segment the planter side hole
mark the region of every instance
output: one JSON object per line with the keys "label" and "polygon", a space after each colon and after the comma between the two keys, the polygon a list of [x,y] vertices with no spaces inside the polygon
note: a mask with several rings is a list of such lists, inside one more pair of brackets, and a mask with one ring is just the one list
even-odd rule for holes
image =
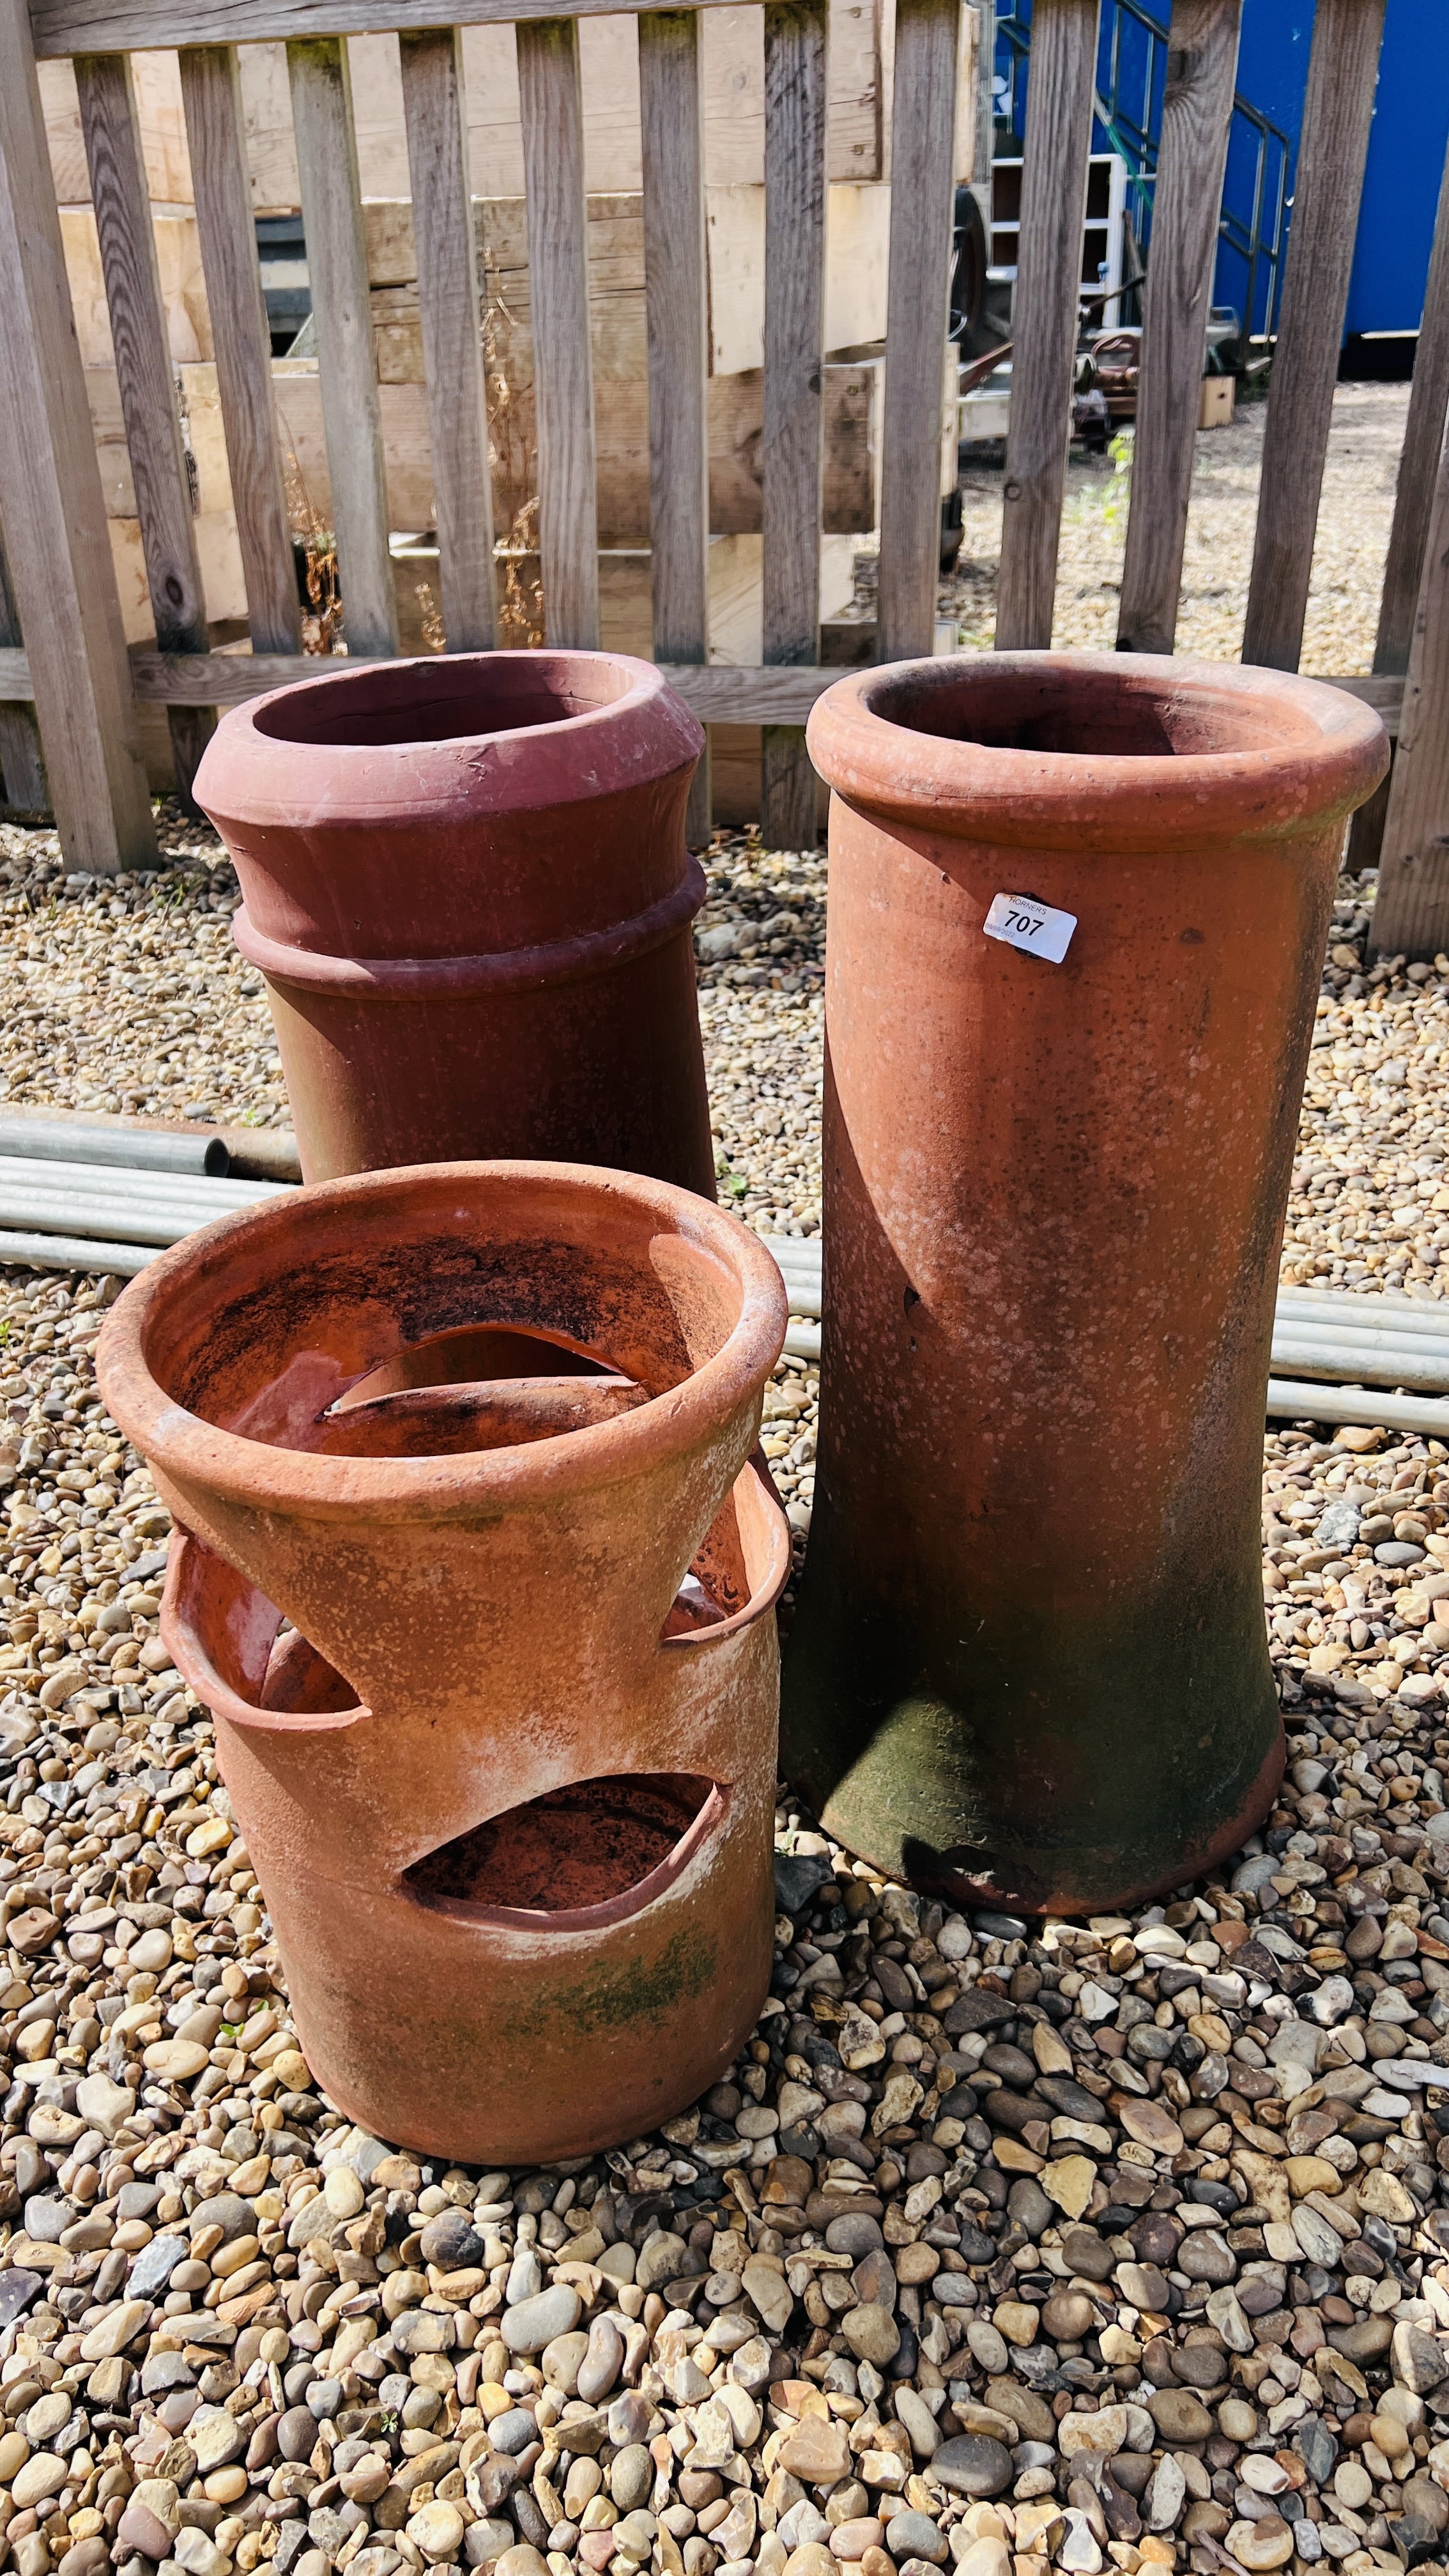
{"label": "planter side hole", "polygon": [[402,1886],[428,1908],[476,1917],[503,1913],[563,1919],[608,1908],[611,1917],[641,1909],[671,1882],[723,1815],[728,1793],[716,1783],[696,1775],[623,1774],[601,1777],[557,1788],[465,1831],[416,1861],[403,1875]]}

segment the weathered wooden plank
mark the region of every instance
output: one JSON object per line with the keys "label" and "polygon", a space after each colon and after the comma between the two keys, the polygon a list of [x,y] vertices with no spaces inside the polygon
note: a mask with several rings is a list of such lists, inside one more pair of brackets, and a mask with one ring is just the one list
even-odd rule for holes
{"label": "weathered wooden plank", "polygon": [[389,549],[384,454],[346,44],[332,38],[289,42],[288,63],[298,154],[301,200],[315,325],[345,637],[351,655],[386,656],[397,652],[397,622]]}
{"label": "weathered wooden plank", "polygon": [[[1375,673],[1402,674],[1407,670],[1435,484],[1437,446],[1449,407],[1449,160],[1446,156],[1397,481],[1395,505],[1382,589],[1374,658]],[[1378,866],[1392,785],[1392,774],[1352,818],[1346,866],[1359,872]]]}
{"label": "weathered wooden plank", "polygon": [[1081,280],[1083,219],[1092,112],[1098,0],[1038,0],[1034,11],[1022,181],[1020,242],[1014,306],[1014,352],[995,641],[998,650],[1050,646]]}
{"label": "weathered wooden plank", "polygon": [[1300,658],[1322,481],[1377,74],[1386,0],[1317,0],[1273,372],[1263,448],[1253,562],[1241,658],[1243,662],[1295,671]]}
{"label": "weathered wooden plank", "polygon": [[[374,33],[396,26],[401,10],[393,0],[300,0],[36,0],[31,12],[35,54],[42,59],[69,56],[82,51],[127,51],[225,43],[240,44]],[[555,17],[558,0],[407,0],[407,24],[416,28],[502,24]],[[618,14],[619,0],[576,0],[571,15]],[[728,5],[728,0],[684,0],[690,6]]]}
{"label": "weathered wooden plank", "polygon": [[29,691],[0,684],[0,699],[34,696],[56,826],[70,868],[100,874],[153,863],[157,844],[135,723],[105,509],[67,280],[41,102],[24,0],[0,0],[0,507],[20,625],[28,643]]}
{"label": "weathered wooden plank", "polygon": [[[843,675],[839,667],[810,669],[661,664],[663,675],[703,720],[743,724],[768,722],[804,724],[817,698]],[[217,654],[204,663],[197,657],[167,656],[137,647],[129,657],[136,699],[152,704],[201,703],[207,691],[222,705],[233,705],[297,681],[320,676],[327,666],[315,657]],[[1321,685],[1338,687],[1377,708],[1391,733],[1396,731],[1403,683],[1400,679],[1313,674]],[[28,658],[23,650],[0,647],[0,699],[28,703],[35,696]]]}
{"label": "weathered wooden plank", "polygon": [[[690,664],[660,664],[666,678],[703,722],[804,725],[817,698],[841,676],[839,670]],[[234,704],[305,678],[315,678],[327,667],[314,657],[217,655],[212,658],[219,678],[215,684],[221,703]],[[186,703],[198,684],[196,660],[138,650],[130,656],[137,698],[148,703]],[[0,694],[24,700],[30,692],[25,655],[0,653]]]}
{"label": "weathered wooden plank", "polygon": [[443,626],[449,651],[491,650],[496,642],[493,530],[475,235],[472,211],[461,37],[455,28],[400,34],[403,95],[407,129],[421,322],[433,462]]}
{"label": "weathered wooden plank", "polygon": [[[131,66],[125,55],[78,56],[74,67],[125,431],[158,649],[167,652],[205,654],[209,641],[190,487],[182,444]],[[177,791],[184,805],[196,812],[191,783],[216,720],[211,709],[175,709],[168,713]]]}
{"label": "weathered wooden plank", "polygon": [[[643,13],[638,20],[649,426],[649,503],[653,647],[659,661],[705,664],[708,652],[709,419],[708,406],[708,308],[705,227],[702,61],[697,17],[687,9]],[[708,841],[711,815],[710,756],[707,744],[691,792],[685,835],[693,847]]]}
{"label": "weathered wooden plank", "polygon": [[961,39],[961,0],[899,0],[896,10],[887,338],[890,352],[883,410],[878,658],[888,661],[931,653],[939,572],[942,396],[955,178],[955,132]]}
{"label": "weathered wooden plank", "polygon": [[[995,145],[995,55],[994,32],[995,0],[975,0],[965,32],[969,48],[969,67],[963,63],[963,86],[972,103],[971,181],[974,186],[989,194]],[[987,213],[989,230],[988,204],[983,200],[983,213]],[[964,162],[964,151],[957,158]]]}
{"label": "weathered wooden plank", "polygon": [[527,205],[538,437],[539,514],[544,616],[549,644],[593,648],[598,645],[597,509],[592,356],[589,327],[582,104],[577,23],[557,16],[517,26],[516,37]]}
{"label": "weathered wooden plank", "polygon": [[181,51],[180,75],[220,403],[252,640],[258,652],[296,652],[301,644],[300,610],[271,377],[270,340],[262,292],[252,212],[236,48],[218,44]]}
{"label": "weathered wooden plank", "polygon": [[[12,809],[27,812],[43,811],[49,803],[39,734],[32,705],[19,700],[0,700],[0,800]],[[0,534],[0,650],[22,650],[22,636],[1,533]]]}
{"label": "weathered wooden plank", "polygon": [[[766,665],[813,665],[818,659],[823,444],[822,397],[825,287],[826,121],[828,94],[828,12],[824,0],[769,0],[764,12],[765,72],[765,279],[762,474],[762,574],[763,658]],[[761,825],[767,847],[814,847],[817,787],[802,735],[767,727],[762,746]]]}
{"label": "weathered wooden plank", "polygon": [[1233,100],[1242,0],[1173,0],[1152,228],[1127,536],[1117,639],[1118,649],[1171,654],[1176,627],[1218,218]]}
{"label": "weathered wooden plank", "polygon": [[1449,435],[1445,434],[1438,459],[1396,751],[1390,784],[1370,938],[1374,953],[1432,959],[1449,945]]}
{"label": "weathered wooden plank", "polygon": [[1435,485],[1437,457],[1449,406],[1449,161],[1446,157],[1414,366],[1381,599],[1373,668],[1376,673],[1403,673],[1408,669]]}

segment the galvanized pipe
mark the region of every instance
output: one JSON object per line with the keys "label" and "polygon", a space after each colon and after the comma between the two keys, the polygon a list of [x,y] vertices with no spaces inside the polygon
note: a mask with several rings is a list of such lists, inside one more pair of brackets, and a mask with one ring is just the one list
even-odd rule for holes
{"label": "galvanized pipe", "polygon": [[114,1121],[99,1123],[21,1118],[0,1115],[0,1157],[97,1166],[215,1179],[227,1177],[232,1162],[229,1148],[220,1136],[203,1132],[190,1135],[128,1128]]}
{"label": "galvanized pipe", "polygon": [[1333,1322],[1338,1328],[1351,1329],[1358,1325],[1391,1325],[1393,1329],[1449,1339],[1449,1301],[1418,1302],[1377,1293],[1334,1292],[1281,1288],[1278,1301],[1280,1314],[1306,1318],[1312,1315]]}
{"label": "galvanized pipe", "polygon": [[1341,1379],[1393,1388],[1414,1388],[1429,1391],[1449,1387],[1449,1344],[1416,1344],[1385,1337],[1338,1340],[1326,1332],[1285,1334],[1275,1329],[1270,1365],[1281,1374]]}
{"label": "galvanized pipe", "polygon": [[[1449,1307],[1416,1307],[1381,1297],[1349,1297],[1281,1290],[1277,1301],[1272,1346],[1273,1366],[1332,1378],[1339,1375],[1365,1378],[1391,1386],[1449,1387]],[[793,1319],[822,1316],[821,1241],[768,1235],[763,1238],[783,1273]],[[794,1356],[819,1358],[820,1331],[793,1320],[785,1349]]]}
{"label": "galvanized pipe", "polygon": [[59,1234],[0,1231],[0,1265],[59,1271],[82,1271],[98,1275],[133,1276],[156,1256],[159,1247],[96,1240]]}
{"label": "galvanized pipe", "polygon": [[275,1197],[285,1184],[235,1179],[217,1180],[82,1162],[61,1163],[17,1157],[0,1157],[0,1183],[8,1181],[58,1196],[103,1193],[119,1199],[140,1200],[215,1211],[251,1201],[259,1191]]}
{"label": "galvanized pipe", "polygon": [[1265,1412],[1271,1418],[1327,1424],[1362,1424],[1449,1440],[1449,1402],[1420,1395],[1389,1393],[1376,1389],[1269,1378]]}
{"label": "galvanized pipe", "polygon": [[272,1201],[285,1194],[285,1184],[201,1181],[178,1175],[133,1173],[113,1167],[76,1164],[52,1165],[15,1158],[0,1159],[0,1227],[84,1237],[90,1228],[116,1239],[166,1246],[216,1217]]}

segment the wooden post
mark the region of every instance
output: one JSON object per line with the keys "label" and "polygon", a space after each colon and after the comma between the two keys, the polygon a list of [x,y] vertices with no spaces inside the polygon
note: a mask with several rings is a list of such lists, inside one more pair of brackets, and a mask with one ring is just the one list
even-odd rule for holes
{"label": "wooden post", "polygon": [[1449,435],[1446,431],[1439,455],[1383,837],[1377,898],[1369,920],[1372,953],[1431,959],[1449,947]]}
{"label": "wooden post", "polygon": [[[1373,672],[1389,675],[1407,672],[1434,489],[1437,450],[1449,405],[1449,160],[1446,156],[1397,481],[1395,505],[1383,582]],[[1351,820],[1347,867],[1356,872],[1375,867],[1379,861],[1393,773]]]}
{"label": "wooden post", "polygon": [[1300,659],[1321,488],[1375,89],[1386,0],[1317,0],[1263,453],[1253,562],[1241,660],[1296,671]]}
{"label": "wooden post", "polygon": [[1097,39],[1098,0],[1035,0],[1023,159],[1018,271],[1015,290],[1013,368],[995,640],[997,650],[1050,646],[1081,283],[1082,245]]}
{"label": "wooden post", "polygon": [[492,650],[497,640],[491,492],[479,298],[460,32],[445,29],[400,33],[422,339],[433,463],[443,624],[448,651]]}
{"label": "wooden post", "polygon": [[991,208],[990,203],[995,137],[995,0],[976,0],[972,13],[976,22],[974,40],[974,81],[972,86],[975,114],[971,179],[974,188],[985,193],[984,215],[989,249]]}
{"label": "wooden post", "polygon": [[518,23],[515,30],[527,209],[539,470],[540,555],[545,629],[550,645],[596,649],[599,642],[596,460],[583,149],[583,116],[577,21],[559,18]]}
{"label": "wooden post", "polygon": [[216,45],[181,50],[179,66],[223,425],[254,652],[298,653],[301,649],[301,616],[272,386],[270,342],[253,221],[236,48]]}
{"label": "wooden post", "polygon": [[928,655],[933,649],[940,553],[941,410],[955,188],[955,132],[962,34],[960,0],[898,0],[896,18],[885,394],[883,429],[877,655],[882,662]]}
{"label": "wooden post", "polygon": [[[157,646],[161,652],[203,654],[209,651],[207,616],[195,535],[194,509],[182,440],[130,58],[124,54],[78,55],[74,66],[116,365]],[[214,707],[167,709],[178,798],[195,814],[193,778],[217,719]]]}
{"label": "wooden post", "polygon": [[1242,0],[1174,0],[1151,237],[1129,515],[1117,640],[1118,650],[1170,654],[1174,644],[1204,358],[1206,310],[1210,297],[1235,77]]}
{"label": "wooden post", "polygon": [[[14,812],[41,813],[48,809],[49,799],[39,735],[32,705],[22,701],[0,701],[0,800]],[[24,647],[3,544],[0,539],[0,650],[14,651]]]}
{"label": "wooden post", "polygon": [[0,0],[0,508],[14,594],[27,648],[52,806],[62,849],[71,869],[99,875],[155,863],[156,838],[138,739],[100,475],[67,280],[25,0]]}
{"label": "wooden post", "polygon": [[[706,664],[708,657],[708,312],[704,189],[702,69],[697,10],[645,12],[638,18],[650,440],[650,504],[653,653],[658,663]],[[708,736],[686,815],[686,838],[695,849],[707,845],[712,827]]]}
{"label": "wooden post", "polygon": [[334,37],[289,42],[287,49],[310,285],[312,297],[345,638],[351,656],[385,657],[398,651],[397,617],[390,551],[385,464],[346,42]]}
{"label": "wooden post", "polygon": [[[765,298],[762,468],[763,660],[767,666],[818,662],[823,458],[822,417],[826,211],[825,143],[828,88],[828,0],[768,0],[765,9]],[[816,782],[801,730],[766,726],[762,736],[761,832],[768,848],[814,849],[816,833]]]}

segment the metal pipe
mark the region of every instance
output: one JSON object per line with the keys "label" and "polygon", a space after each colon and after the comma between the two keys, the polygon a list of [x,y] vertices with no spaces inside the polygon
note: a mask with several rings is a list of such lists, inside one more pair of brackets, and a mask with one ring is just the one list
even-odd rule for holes
{"label": "metal pipe", "polygon": [[88,1208],[102,1198],[120,1204],[162,1205],[196,1212],[200,1222],[217,1213],[277,1197],[284,1185],[234,1180],[212,1181],[181,1175],[142,1172],[104,1165],[46,1163],[17,1157],[0,1157],[0,1188],[18,1188],[59,1200],[79,1200]]}
{"label": "metal pipe", "polygon": [[1269,1379],[1266,1408],[1268,1417],[1328,1424],[1361,1424],[1449,1439],[1449,1402],[1419,1395],[1388,1393],[1364,1388]]}
{"label": "metal pipe", "polygon": [[51,1166],[10,1157],[0,1161],[0,1225],[84,1237],[91,1228],[114,1238],[161,1246],[173,1243],[214,1218],[269,1202],[284,1194],[284,1184],[197,1181],[185,1176],[131,1174],[112,1167],[69,1164]]}
{"label": "metal pipe", "polygon": [[1279,1314],[1312,1315],[1344,1323],[1379,1318],[1410,1330],[1449,1334],[1449,1301],[1413,1301],[1391,1297],[1381,1293],[1343,1294],[1280,1288],[1278,1303]]}
{"label": "metal pipe", "polygon": [[1431,1333],[1405,1332],[1387,1317],[1376,1325],[1362,1322],[1343,1327],[1323,1317],[1286,1315],[1280,1307],[1275,1318],[1273,1342],[1317,1340],[1332,1342],[1336,1348],[1369,1352],[1383,1349],[1420,1355],[1449,1355],[1449,1329]]}
{"label": "metal pipe", "polygon": [[[1277,1300],[1271,1364],[1280,1372],[1302,1371],[1315,1377],[1348,1376],[1393,1387],[1449,1388],[1449,1305],[1419,1306],[1372,1295],[1353,1297],[1284,1289]],[[785,1349],[791,1356],[819,1358],[821,1333],[794,1319],[822,1316],[820,1239],[767,1236],[762,1238],[781,1268],[793,1317]]]}
{"label": "metal pipe", "polygon": [[128,1128],[116,1123],[32,1119],[0,1115],[0,1156],[211,1178],[225,1178],[231,1167],[230,1149],[220,1136],[207,1133],[188,1135]]}
{"label": "metal pipe", "polygon": [[0,1266],[22,1266],[45,1270],[72,1271],[133,1276],[156,1256],[158,1248],[57,1235],[0,1231]]}
{"label": "metal pipe", "polygon": [[1343,1377],[1369,1384],[1411,1387],[1429,1391],[1449,1389],[1449,1346],[1415,1346],[1387,1341],[1380,1348],[1364,1342],[1342,1343],[1323,1333],[1315,1336],[1274,1334],[1270,1365],[1281,1374],[1331,1378]]}

